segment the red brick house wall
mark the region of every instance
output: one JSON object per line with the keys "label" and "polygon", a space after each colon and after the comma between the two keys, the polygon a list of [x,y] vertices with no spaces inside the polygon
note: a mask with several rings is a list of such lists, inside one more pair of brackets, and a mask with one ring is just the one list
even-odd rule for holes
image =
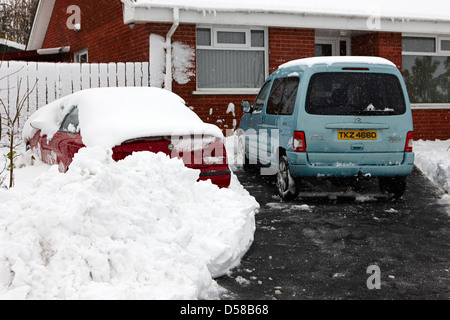
{"label": "red brick house wall", "polygon": [[[53,12],[47,32],[44,41],[43,48],[49,48],[63,46],[67,45],[71,47],[71,51],[75,52],[83,49],[89,46],[89,58],[90,62],[137,62],[148,61],[149,57],[149,35],[151,26],[147,25],[137,25],[132,31],[127,25],[123,25],[122,4],[120,0],[109,1],[109,5],[105,6],[104,1],[80,0],[75,1],[67,0],[57,0]],[[81,10],[81,31],[77,32],[67,29],[66,22],[70,16],[67,12],[67,8],[75,3]]]}
{"label": "red brick house wall", "polygon": [[[85,48],[89,48],[89,62],[138,62],[149,61],[150,34],[157,34],[165,37],[172,24],[136,24],[133,29],[123,23],[122,4],[120,0],[110,0],[107,7],[103,1],[81,0],[57,0],[44,42],[43,48],[50,48],[70,45],[72,53]],[[242,100],[254,100],[255,95],[237,95],[227,94],[217,95],[195,94],[196,88],[196,79],[194,75],[187,84],[180,85],[173,80],[173,91],[185,99],[188,106],[192,106],[197,114],[205,121],[219,125],[222,129],[232,129],[238,122],[241,117],[240,104]],[[291,60],[307,57],[313,57],[315,53],[315,30],[298,28],[279,28],[269,27],[268,31],[269,47],[269,68],[270,74],[277,69],[279,65]],[[352,37],[352,55],[379,56],[389,59],[396,64],[398,68],[402,71],[402,33],[373,32]],[[414,110],[415,139],[450,139],[449,110]],[[173,43],[177,41],[194,48],[196,47],[196,25],[180,25],[172,38]],[[75,3],[81,10],[81,30],[77,32],[67,29],[66,22],[70,16],[67,12],[67,8]],[[226,112],[230,103],[234,104],[235,115]],[[69,59],[73,60],[73,55],[69,55]]]}
{"label": "red brick house wall", "polygon": [[438,110],[413,110],[414,130],[414,136],[415,140],[433,140],[437,139],[444,140],[450,139],[450,109],[440,109]]}

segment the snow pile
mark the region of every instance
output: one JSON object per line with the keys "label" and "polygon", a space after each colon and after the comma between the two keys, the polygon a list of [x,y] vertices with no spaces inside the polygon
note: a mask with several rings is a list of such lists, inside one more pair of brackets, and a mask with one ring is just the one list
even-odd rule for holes
{"label": "snow pile", "polygon": [[447,193],[450,193],[450,140],[442,141],[438,140],[434,141],[426,141],[420,140],[414,142],[415,162],[416,166],[436,185]]}
{"label": "snow pile", "polygon": [[222,290],[212,278],[225,274],[237,265],[252,243],[255,229],[254,215],[259,205],[243,188],[234,176],[230,189],[220,189],[209,182],[197,182],[199,171],[187,169],[179,159],[171,159],[164,155],[145,152],[137,153],[117,163],[111,160],[111,150],[96,147],[82,149],[75,157],[67,174],[61,174],[55,165],[36,179],[29,190],[18,187],[10,190],[0,190],[0,299],[216,299]]}

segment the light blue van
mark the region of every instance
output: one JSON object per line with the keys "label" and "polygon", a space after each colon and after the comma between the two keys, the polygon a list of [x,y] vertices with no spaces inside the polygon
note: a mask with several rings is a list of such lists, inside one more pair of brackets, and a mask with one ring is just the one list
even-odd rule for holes
{"label": "light blue van", "polygon": [[410,103],[402,75],[394,64],[385,59],[373,57],[319,57],[297,60],[284,64],[265,81],[253,105],[248,101],[243,101],[241,108],[244,113],[240,123],[239,133],[239,149],[244,160],[244,168],[252,164],[259,164],[267,170],[261,172],[276,174],[278,193],[283,200],[291,200],[298,196],[299,190],[298,183],[301,178],[310,177],[333,178],[348,178],[355,180],[362,178],[377,177],[379,181],[380,191],[397,200],[403,195],[406,187],[406,177],[411,174],[414,163],[414,155],[412,151],[413,135],[413,124]]}

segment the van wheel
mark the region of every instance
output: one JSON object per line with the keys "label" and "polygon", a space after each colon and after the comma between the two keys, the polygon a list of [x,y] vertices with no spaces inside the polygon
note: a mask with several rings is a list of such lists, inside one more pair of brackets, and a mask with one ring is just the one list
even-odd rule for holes
{"label": "van wheel", "polygon": [[379,178],[379,186],[380,190],[383,194],[387,194],[391,199],[397,200],[401,198],[404,193],[406,189],[406,177],[382,177],[384,178]]}
{"label": "van wheel", "polygon": [[292,176],[289,167],[288,161],[286,156],[282,156],[279,161],[276,184],[279,195],[283,200],[289,201],[293,200],[297,197],[299,193],[299,189],[297,184],[295,180]]}

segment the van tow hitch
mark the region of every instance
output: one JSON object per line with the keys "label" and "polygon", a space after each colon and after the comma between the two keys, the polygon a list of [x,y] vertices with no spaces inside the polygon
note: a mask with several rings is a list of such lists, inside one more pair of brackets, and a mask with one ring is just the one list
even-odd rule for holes
{"label": "van tow hitch", "polygon": [[357,175],[357,180],[367,180],[371,179],[371,175],[370,173],[362,174],[364,173],[360,170]]}

